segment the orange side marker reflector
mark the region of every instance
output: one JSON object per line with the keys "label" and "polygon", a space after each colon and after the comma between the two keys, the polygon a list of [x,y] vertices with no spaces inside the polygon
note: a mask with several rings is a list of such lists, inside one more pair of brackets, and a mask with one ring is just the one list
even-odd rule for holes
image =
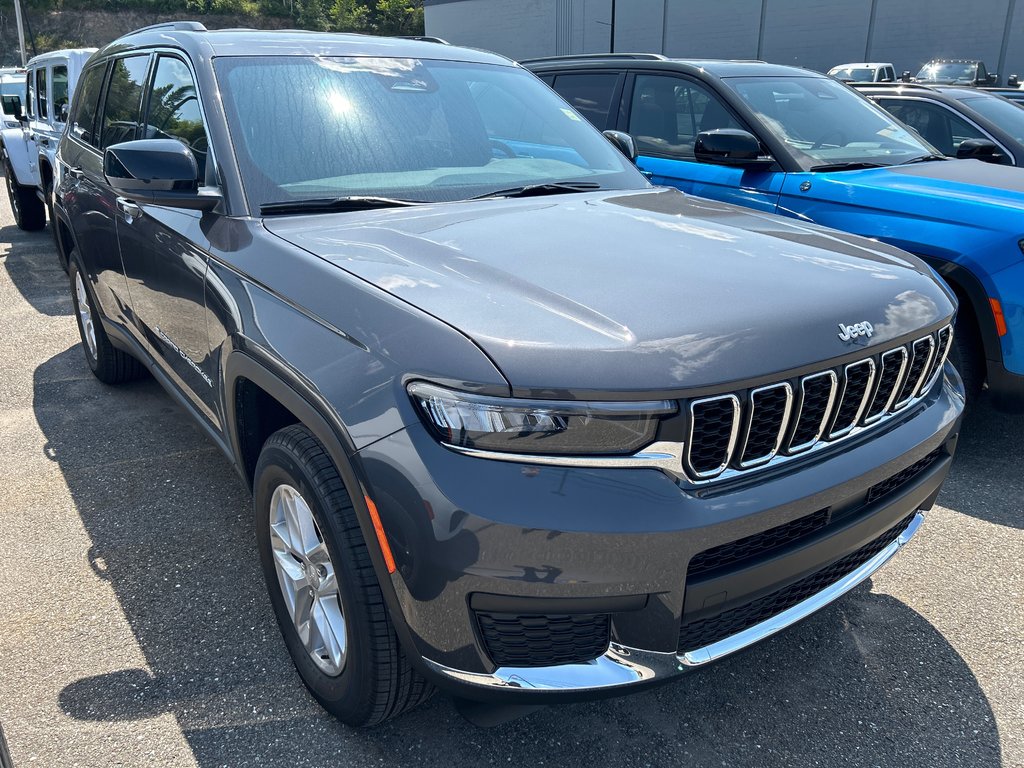
{"label": "orange side marker reflector", "polygon": [[1002,337],[1006,335],[1008,331],[1005,319],[1001,305],[998,299],[993,298],[989,298],[989,302],[992,310],[998,336]]}
{"label": "orange side marker reflector", "polygon": [[374,503],[368,496],[364,497],[378,541],[389,574],[396,572],[396,565],[386,537],[385,532],[376,507]]}

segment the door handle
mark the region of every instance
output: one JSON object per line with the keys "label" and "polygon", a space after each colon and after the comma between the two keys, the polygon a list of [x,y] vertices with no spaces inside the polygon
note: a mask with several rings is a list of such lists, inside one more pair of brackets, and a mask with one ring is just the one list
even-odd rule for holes
{"label": "door handle", "polygon": [[68,175],[75,179],[83,179],[84,173],[81,167],[68,167],[67,170]]}
{"label": "door handle", "polygon": [[115,200],[119,209],[126,217],[129,221],[133,219],[141,217],[143,213],[141,207],[126,198],[119,197]]}

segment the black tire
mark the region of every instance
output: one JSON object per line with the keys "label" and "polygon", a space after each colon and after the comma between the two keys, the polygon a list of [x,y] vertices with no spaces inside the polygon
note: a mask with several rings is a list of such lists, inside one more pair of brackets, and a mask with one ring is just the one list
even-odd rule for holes
{"label": "black tire", "polygon": [[[335,466],[320,443],[303,425],[292,425],[273,434],[264,445],[255,471],[254,488],[255,531],[266,582],[281,632],[302,681],[323,708],[348,725],[361,727],[377,725],[425,702],[435,690],[410,664],[392,624],[350,497]],[[285,484],[298,491],[312,514],[319,537],[326,545],[335,571],[346,624],[347,655],[338,675],[329,675],[318,666],[302,642],[287,607],[274,562],[270,527],[271,503],[276,489]]]}
{"label": "black tire", "polygon": [[967,302],[961,302],[961,309],[955,325],[953,346],[950,351],[949,360],[961,375],[969,403],[980,395],[986,378],[983,345],[977,322]]}
{"label": "black tire", "polygon": [[[103,328],[102,317],[97,308],[97,304],[92,294],[89,282],[83,271],[76,251],[72,251],[69,260],[69,273],[72,302],[86,360],[95,377],[107,384],[119,384],[139,378],[145,370],[136,358],[113,346]],[[83,315],[78,287],[80,276],[82,289],[90,318],[91,316],[95,348],[88,340],[85,320]]]}
{"label": "black tire", "polygon": [[46,210],[43,204],[37,197],[35,187],[26,186],[18,184],[9,160],[5,154],[3,159],[6,184],[9,201],[17,226],[24,231],[36,231],[42,229],[46,224]]}

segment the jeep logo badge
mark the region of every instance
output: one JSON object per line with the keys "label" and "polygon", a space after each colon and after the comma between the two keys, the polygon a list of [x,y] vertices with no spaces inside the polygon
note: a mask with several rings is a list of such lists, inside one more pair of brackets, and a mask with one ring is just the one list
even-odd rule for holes
{"label": "jeep logo badge", "polygon": [[870,338],[873,334],[874,330],[872,325],[868,320],[851,325],[839,324],[840,331],[838,337],[841,341],[848,342],[860,337]]}

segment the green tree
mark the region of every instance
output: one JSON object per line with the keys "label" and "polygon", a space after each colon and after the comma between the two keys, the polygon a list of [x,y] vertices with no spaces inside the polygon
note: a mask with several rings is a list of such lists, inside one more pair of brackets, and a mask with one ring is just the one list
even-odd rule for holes
{"label": "green tree", "polygon": [[375,33],[383,35],[423,35],[424,25],[422,1],[412,0],[377,0],[373,16]]}
{"label": "green tree", "polygon": [[365,32],[369,30],[369,8],[359,0],[336,0],[330,12],[331,28],[336,31],[347,32]]}

